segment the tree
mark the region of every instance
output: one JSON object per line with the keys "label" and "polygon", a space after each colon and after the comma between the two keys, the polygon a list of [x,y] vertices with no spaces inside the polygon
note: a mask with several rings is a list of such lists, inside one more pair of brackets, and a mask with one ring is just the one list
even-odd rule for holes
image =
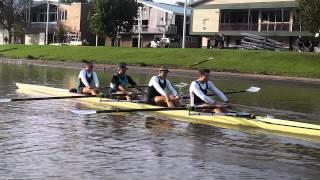
{"label": "tree", "polygon": [[134,23],[134,19],[137,15],[138,4],[137,4],[136,0],[105,0],[104,8],[105,12],[104,20],[105,24],[105,31],[106,35],[110,37],[112,40],[112,47],[113,45],[114,47],[117,36],[120,35],[120,32],[127,32],[131,30]]}
{"label": "tree", "polygon": [[320,0],[298,0],[300,8],[299,11],[299,15],[300,21],[305,29],[313,33],[319,32],[320,28],[320,16],[319,18],[320,12]]}
{"label": "tree", "polygon": [[130,31],[134,23],[134,19],[137,15],[137,11],[138,7],[136,0],[93,0],[93,9],[90,13],[89,17],[90,25],[90,29],[97,35],[101,34],[106,35],[110,37],[112,41],[112,45],[114,47],[117,36],[122,32],[126,32]]}
{"label": "tree", "polygon": [[61,3],[71,3],[75,2],[86,3],[90,1],[87,0],[60,0]]}
{"label": "tree", "polygon": [[31,3],[31,0],[1,0],[0,3],[0,25],[9,32],[9,41],[11,44],[14,34],[15,31],[19,32],[18,36],[19,35],[24,31],[22,23],[23,19],[23,10],[25,10],[27,6]]}
{"label": "tree", "polygon": [[65,29],[63,25],[61,24],[59,24],[58,27],[57,38],[57,42],[60,43],[64,43],[64,41],[65,35],[64,37],[65,33]]}
{"label": "tree", "polygon": [[93,8],[89,13],[88,17],[89,25],[90,30],[96,35],[96,46],[98,46],[98,38],[99,36],[103,36],[104,32],[104,19],[103,21],[105,14],[104,15],[103,2],[105,1],[101,0],[94,0],[93,3]]}

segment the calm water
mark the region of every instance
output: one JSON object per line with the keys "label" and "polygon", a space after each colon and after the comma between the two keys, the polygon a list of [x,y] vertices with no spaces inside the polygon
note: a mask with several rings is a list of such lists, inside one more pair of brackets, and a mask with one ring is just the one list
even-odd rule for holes
{"label": "calm water", "polygon": [[[241,131],[216,127],[173,121],[164,117],[156,117],[152,114],[135,113],[129,114],[115,114],[111,115],[103,114],[88,116],[78,116],[70,113],[66,109],[79,108],[88,108],[83,104],[73,101],[59,100],[33,101],[1,104],[0,109],[0,179],[159,179],[319,179],[320,173],[320,144],[271,134],[247,131]],[[319,86],[315,85],[298,84],[263,81],[252,81],[237,79],[216,78],[215,81],[217,86],[226,91],[244,89],[252,85],[261,87],[262,91],[258,94],[241,94],[230,96],[234,103],[245,105],[242,109],[263,114],[270,114],[289,119],[294,119],[309,122],[319,123],[320,109],[320,99]],[[14,82],[32,83],[67,88],[74,86],[79,70],[19,65],[0,64],[0,97],[24,97],[28,95],[16,92]],[[187,75],[175,76],[170,79],[175,83],[188,82],[193,78]],[[133,74],[140,84],[146,84],[150,75],[144,74]],[[100,72],[100,80],[106,85],[111,76],[106,73]],[[187,89],[181,89],[181,93],[186,93]]]}

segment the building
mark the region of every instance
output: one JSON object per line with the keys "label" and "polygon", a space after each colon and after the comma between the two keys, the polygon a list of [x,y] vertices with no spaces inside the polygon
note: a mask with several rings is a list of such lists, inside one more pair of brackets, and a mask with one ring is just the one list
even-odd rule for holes
{"label": "building", "polygon": [[190,35],[200,35],[202,38],[202,47],[207,47],[211,45],[215,35],[222,33],[225,40],[225,46],[230,47],[240,45],[242,36],[242,33],[249,33],[271,38],[282,42],[285,47],[291,48],[295,45],[295,41],[298,36],[313,36],[310,32],[303,31],[303,27],[298,23],[296,12],[298,8],[298,2],[295,0],[199,0],[190,5],[192,6],[192,13]]}
{"label": "building", "polygon": [[[117,41],[117,45],[123,47],[138,47],[138,38],[140,32],[140,39],[141,47],[149,47],[151,41],[158,39],[165,38],[170,38],[171,40],[170,47],[181,47],[182,38],[183,30],[183,21],[184,7],[182,6],[161,3],[157,3],[149,0],[139,0],[139,7],[138,14],[131,32],[122,32],[118,37]],[[200,47],[198,37],[186,36],[186,47]],[[105,42],[106,46],[111,46],[111,39],[107,36]],[[191,14],[191,10],[189,7],[187,11],[188,18]],[[189,25],[187,25],[187,36],[189,32]]]}
{"label": "building", "polygon": [[3,45],[9,43],[7,40],[7,42],[4,40],[9,38],[9,34],[7,30],[5,28],[1,27],[0,28],[0,45]]}
{"label": "building", "polygon": [[[65,35],[64,42],[89,40],[92,36],[88,29],[88,21],[87,21],[90,5],[86,3],[78,3],[64,4],[56,2],[34,2],[30,9],[26,11],[24,17],[26,29],[25,44],[37,44],[41,45],[46,44],[46,39],[47,25],[48,23],[48,44],[57,42],[57,37],[58,32],[63,30]],[[49,12],[49,18],[47,22],[47,12]]]}

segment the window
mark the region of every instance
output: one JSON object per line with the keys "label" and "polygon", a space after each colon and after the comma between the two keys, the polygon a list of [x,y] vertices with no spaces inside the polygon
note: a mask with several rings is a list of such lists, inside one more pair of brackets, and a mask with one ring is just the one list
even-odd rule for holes
{"label": "window", "polygon": [[142,20],[142,25],[148,25],[148,20]]}
{"label": "window", "polygon": [[283,11],[283,22],[290,22],[290,10],[286,9]]}
{"label": "window", "polygon": [[56,14],[50,14],[49,17],[49,21],[52,22],[56,21]]}
{"label": "window", "polygon": [[59,10],[59,20],[63,20],[61,21],[66,20],[67,20],[67,10]]}
{"label": "window", "polygon": [[290,10],[286,9],[285,10],[279,9],[275,9],[277,10],[268,10],[262,11],[262,22],[289,22],[290,20]]}

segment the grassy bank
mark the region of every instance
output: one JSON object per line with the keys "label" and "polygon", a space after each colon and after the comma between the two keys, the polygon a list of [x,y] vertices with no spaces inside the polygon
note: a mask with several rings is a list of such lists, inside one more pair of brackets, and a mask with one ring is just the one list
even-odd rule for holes
{"label": "grassy bank", "polygon": [[61,46],[63,47],[47,46],[35,46],[13,45],[0,46],[0,56],[4,57],[15,58],[37,59],[63,61],[72,61],[93,60],[98,63],[114,64],[121,62],[144,66],[157,66],[162,64],[166,64],[172,67],[187,68],[185,69],[196,68],[208,68],[215,71],[236,72],[262,74],[279,75],[301,77],[320,78],[320,54],[312,53],[279,52],[263,51],[224,50],[190,49],[159,49],[141,48],[143,49],[131,48],[79,47]]}

